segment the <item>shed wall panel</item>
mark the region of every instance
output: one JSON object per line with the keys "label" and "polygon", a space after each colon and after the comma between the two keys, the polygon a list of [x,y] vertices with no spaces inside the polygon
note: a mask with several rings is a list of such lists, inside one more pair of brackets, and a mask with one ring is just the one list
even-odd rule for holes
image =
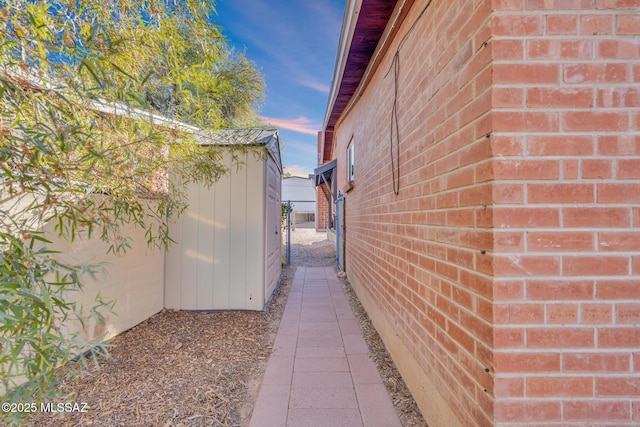
{"label": "shed wall panel", "polygon": [[198,215],[197,246],[196,295],[196,309],[207,309],[214,305],[213,297],[215,285],[213,279],[215,264],[214,239],[214,226],[215,222],[214,209],[215,189],[204,186],[198,186]]}
{"label": "shed wall panel", "polygon": [[199,201],[199,193],[196,186],[190,186],[188,189],[188,197],[193,209],[186,212],[182,218],[182,231],[183,233],[181,242],[182,250],[180,253],[181,261],[181,276],[180,280],[182,285],[180,289],[180,307],[184,309],[197,309],[197,300],[196,287],[198,263],[197,263],[199,254],[197,250],[198,240],[198,221],[197,208]]}
{"label": "shed wall panel", "polygon": [[[222,159],[230,169],[230,173],[225,175],[210,188],[197,184],[190,185],[188,197],[190,205],[185,213],[174,222],[171,235],[176,240],[167,253],[168,264],[166,278],[165,304],[168,308],[205,310],[218,309],[235,309],[262,310],[270,292],[275,288],[281,272],[280,253],[280,235],[274,232],[279,229],[280,207],[280,172],[275,162],[268,156],[257,156],[250,152],[239,157],[240,166],[236,167],[229,153]],[[267,163],[270,169],[271,188],[267,189]],[[271,199],[269,206],[272,211],[267,219],[267,191]],[[267,242],[267,236],[272,233],[276,237]],[[269,219],[272,223],[266,226]]]}
{"label": "shed wall panel", "polygon": [[[181,252],[175,243],[170,245],[165,255],[164,275],[165,279],[164,294],[164,306],[170,308],[176,308],[180,307],[180,299],[181,265]],[[183,241],[182,224],[182,220],[172,223],[170,230],[170,236],[177,242]]]}
{"label": "shed wall panel", "polygon": [[[230,283],[230,248],[231,234],[228,226],[231,212],[229,203],[231,188],[231,178],[229,174],[225,174],[215,185],[214,192],[215,192],[214,203],[214,223],[215,227],[214,240],[214,257],[215,261],[213,279],[213,283],[224,284],[224,286],[214,286],[213,295],[213,308],[222,308],[230,306],[230,289],[228,284]],[[227,158],[228,167],[230,167],[230,159]]]}
{"label": "shed wall panel", "polygon": [[265,296],[264,291],[265,275],[265,226],[266,222],[265,213],[265,161],[261,158],[257,158],[250,153],[245,159],[246,169],[246,184],[245,197],[247,209],[245,226],[246,230],[246,265],[245,269],[246,275],[245,302],[245,309],[260,310],[264,307]]}
{"label": "shed wall panel", "polygon": [[247,230],[246,226],[247,220],[247,182],[246,169],[243,167],[240,171],[234,172],[231,181],[230,204],[231,211],[230,220],[230,230],[231,234],[230,249],[230,306],[242,309],[246,308],[247,276]]}

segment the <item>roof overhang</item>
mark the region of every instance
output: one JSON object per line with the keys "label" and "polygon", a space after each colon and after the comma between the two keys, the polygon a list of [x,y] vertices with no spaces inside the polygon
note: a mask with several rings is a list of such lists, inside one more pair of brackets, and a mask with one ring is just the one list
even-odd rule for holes
{"label": "roof overhang", "polygon": [[342,29],[326,113],[323,126],[323,138],[320,150],[320,162],[329,160],[332,156],[332,149],[335,126],[360,88],[366,84],[371,74],[378,66],[391,41],[415,0],[347,0]]}
{"label": "roof overhang", "polygon": [[337,159],[323,165],[319,167],[314,170],[315,176],[315,186],[318,186],[324,183],[330,183],[332,178],[333,172],[337,165]]}

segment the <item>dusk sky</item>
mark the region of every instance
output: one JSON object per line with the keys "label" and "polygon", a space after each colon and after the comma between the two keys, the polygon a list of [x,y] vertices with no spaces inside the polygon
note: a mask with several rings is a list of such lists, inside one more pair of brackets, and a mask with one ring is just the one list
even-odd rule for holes
{"label": "dusk sky", "polygon": [[283,163],[286,171],[295,176],[306,176],[312,173],[317,164],[317,133],[322,127],[333,71],[346,0],[324,0],[302,1],[280,0],[218,0],[217,5],[218,16],[215,23],[223,27],[223,34],[227,37],[229,45],[240,51],[244,51],[247,58],[255,62],[266,80],[265,100],[260,113],[264,120],[279,128],[283,147]]}

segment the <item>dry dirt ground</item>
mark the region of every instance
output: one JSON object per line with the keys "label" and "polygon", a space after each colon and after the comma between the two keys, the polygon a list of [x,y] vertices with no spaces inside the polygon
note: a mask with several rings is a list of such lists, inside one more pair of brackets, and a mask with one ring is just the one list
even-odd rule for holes
{"label": "dry dirt ground", "polygon": [[[265,312],[224,311],[203,313],[165,310],[112,340],[109,358],[99,356],[100,368],[91,366],[90,373],[77,380],[62,381],[61,391],[68,396],[66,401],[88,404],[85,412],[60,415],[39,413],[26,424],[32,426],[247,426],[249,421],[284,308],[296,266],[335,266],[335,250],[324,234],[308,229],[299,229],[292,233],[291,265],[284,268],[281,282]],[[427,426],[376,332],[347,282],[343,280],[343,284],[381,374],[404,426]]]}

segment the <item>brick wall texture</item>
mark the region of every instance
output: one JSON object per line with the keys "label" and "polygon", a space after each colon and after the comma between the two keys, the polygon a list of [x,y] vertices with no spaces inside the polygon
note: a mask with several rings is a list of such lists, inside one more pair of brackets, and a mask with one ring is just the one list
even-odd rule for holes
{"label": "brick wall texture", "polygon": [[327,194],[328,192],[325,185],[316,187],[317,196],[316,211],[316,230],[323,231],[329,229],[329,218],[328,203]]}
{"label": "brick wall texture", "polygon": [[[426,374],[463,425],[621,425],[640,425],[640,92],[640,0],[433,0],[421,16],[428,1],[416,1],[359,99],[335,127],[333,155],[343,170],[350,138],[355,144],[354,187],[347,194],[347,274],[373,297],[421,371]],[[395,53],[399,64],[397,76],[397,111],[400,158],[399,195],[394,195],[390,148],[395,79],[392,63]],[[339,173],[338,189],[344,186],[345,174]]]}
{"label": "brick wall texture", "polygon": [[[321,185],[316,187],[316,216],[315,214],[316,221],[315,226],[317,231],[329,230],[329,212],[328,207],[330,196],[329,190],[326,185]],[[322,152],[323,133],[319,131],[317,143],[317,147],[318,153]],[[323,163],[320,158],[320,154],[318,154],[318,165],[320,167]]]}

